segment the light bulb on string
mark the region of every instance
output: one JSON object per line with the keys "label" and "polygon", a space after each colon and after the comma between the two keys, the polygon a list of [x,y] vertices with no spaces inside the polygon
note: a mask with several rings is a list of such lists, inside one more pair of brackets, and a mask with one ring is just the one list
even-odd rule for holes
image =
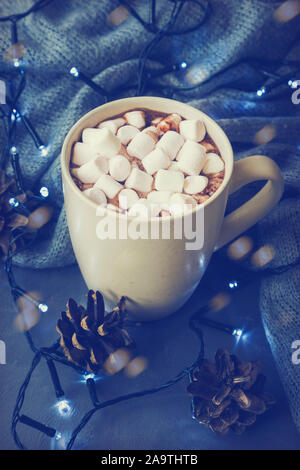
{"label": "light bulb on string", "polygon": [[13,288],[18,295],[18,305],[21,301],[21,307],[18,309],[23,310],[22,303],[28,301],[36,307],[40,312],[45,313],[47,312],[49,308],[47,304],[45,302],[41,302],[38,298],[38,294],[34,293],[29,293],[18,287]]}
{"label": "light bulb on string", "polygon": [[38,305],[38,309],[43,313],[46,313],[47,312],[49,308],[47,304],[43,303],[39,303]]}
{"label": "light bulb on string", "polygon": [[222,331],[236,337],[238,340],[242,338],[244,334],[244,332],[243,328],[238,328],[232,325],[213,320],[213,319],[205,317],[200,317],[198,320],[199,323],[206,326]]}
{"label": "light bulb on string", "polygon": [[294,89],[296,89],[298,85],[298,81],[300,86],[300,81],[295,80],[291,79],[289,80],[288,81],[288,86]]}
{"label": "light bulb on string", "polygon": [[81,377],[80,383],[85,383],[90,379],[95,381],[97,380],[97,376],[93,373],[86,373],[88,374],[83,374]]}
{"label": "light bulb on string", "polygon": [[17,155],[18,151],[16,146],[11,146],[10,149],[10,154],[13,155]]}
{"label": "light bulb on string", "polygon": [[188,66],[188,64],[184,61],[180,63],[179,66],[181,70],[185,70]]}
{"label": "light bulb on string", "polygon": [[13,65],[16,69],[17,68],[21,67],[22,64],[22,60],[19,58],[15,58],[13,61]]}
{"label": "light bulb on string", "polygon": [[17,111],[14,109],[13,109],[10,116],[11,120],[11,122],[14,122],[16,119],[17,115]]}
{"label": "light bulb on string", "polygon": [[231,289],[232,290],[237,288],[238,286],[238,282],[235,280],[231,280],[233,281],[229,281],[228,285],[229,289]]}
{"label": "light bulb on string", "polygon": [[71,417],[74,411],[71,401],[64,398],[64,399],[59,400],[55,403],[54,407],[59,415],[65,418]]}
{"label": "light bulb on string", "polygon": [[258,89],[256,93],[257,95],[257,96],[261,97],[262,96],[266,93],[266,89],[267,88],[263,87],[259,89]]}
{"label": "light bulb on string", "polygon": [[18,200],[16,198],[12,197],[13,198],[10,198],[8,202],[9,202],[9,203],[13,208],[17,208],[20,204]]}
{"label": "light bulb on string", "polygon": [[241,328],[233,328],[232,332],[232,336],[234,336],[237,344],[242,340],[244,341],[245,337],[246,339],[246,334],[244,334],[244,330]]}
{"label": "light bulb on string", "polygon": [[237,336],[238,338],[242,337],[243,333],[243,330],[239,328],[235,328],[232,333],[233,336]]}
{"label": "light bulb on string", "polygon": [[74,78],[78,78],[80,73],[77,67],[73,66],[70,70],[69,72]]}
{"label": "light bulb on string", "polygon": [[40,192],[39,190],[41,196],[46,199],[49,195],[49,189],[45,186],[44,186],[40,188]]}
{"label": "light bulb on string", "polygon": [[61,439],[62,436],[61,432],[60,432],[55,429],[44,424],[25,415],[21,415],[20,417],[19,415],[19,421],[25,425],[26,425],[43,433],[51,438],[53,438],[57,440]]}
{"label": "light bulb on string", "polygon": [[78,68],[74,66],[69,70],[70,75],[77,79],[78,78],[95,91],[100,94],[105,98],[105,102],[107,102],[107,94],[108,94],[101,86],[96,83],[86,75],[84,73],[80,72]]}
{"label": "light bulb on string", "polygon": [[42,156],[46,156],[48,153],[49,149],[46,145],[42,144],[39,147],[40,152]]}

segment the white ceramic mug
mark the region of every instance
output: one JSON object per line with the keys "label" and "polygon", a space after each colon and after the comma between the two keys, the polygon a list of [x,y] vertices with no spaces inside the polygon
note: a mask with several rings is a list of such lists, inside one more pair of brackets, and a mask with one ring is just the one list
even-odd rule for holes
{"label": "white ceramic mug", "polygon": [[[142,320],[150,320],[167,316],[180,308],[192,294],[204,274],[213,251],[226,244],[253,225],[270,211],[281,198],[283,191],[283,178],[277,165],[268,157],[260,155],[249,157],[235,163],[231,145],[226,135],[216,122],[200,111],[186,104],[173,100],[157,97],[141,97],[127,98],[111,102],[94,109],[81,118],[71,129],[65,139],[61,155],[62,176],[66,211],[69,230],[74,251],[83,276],[89,289],[100,290],[109,306],[114,305],[122,295],[128,297],[127,308],[131,315]],[[203,120],[209,134],[218,147],[225,163],[225,174],[223,184],[205,203],[197,207],[194,211],[204,210],[204,240],[202,248],[197,250],[186,250],[186,238],[154,239],[99,239],[96,234],[99,218],[96,214],[97,207],[96,203],[88,199],[76,186],[70,174],[69,165],[73,143],[81,139],[82,130],[87,127],[95,127],[99,122],[134,108],[145,108],[166,113],[177,113],[188,119],[199,119]],[[224,218],[228,195],[249,183],[258,180],[268,180],[262,189],[253,197],[239,208]],[[106,210],[106,217],[121,218],[110,210]],[[171,221],[171,230],[175,220],[172,216]]]}

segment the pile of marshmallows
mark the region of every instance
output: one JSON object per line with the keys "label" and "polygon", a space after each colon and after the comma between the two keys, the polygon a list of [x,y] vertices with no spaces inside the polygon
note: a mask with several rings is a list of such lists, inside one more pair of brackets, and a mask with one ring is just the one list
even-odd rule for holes
{"label": "pile of marshmallows", "polygon": [[83,183],[84,194],[98,204],[106,204],[113,199],[116,203],[106,205],[114,210],[128,211],[128,215],[136,215],[137,206],[142,204],[149,216],[169,216],[197,205],[197,200],[192,196],[204,191],[209,181],[207,176],[221,172],[224,168],[224,161],[216,153],[206,153],[206,148],[199,143],[205,138],[206,130],[203,122],[199,120],[182,120],[178,114],[171,114],[165,118],[159,117],[153,120],[150,127],[145,128],[145,111],[135,110],[125,113],[123,117],[101,122],[96,128],[85,128],[82,133],[82,141],[74,144],[72,162],[75,167],[71,169],[73,175]]}

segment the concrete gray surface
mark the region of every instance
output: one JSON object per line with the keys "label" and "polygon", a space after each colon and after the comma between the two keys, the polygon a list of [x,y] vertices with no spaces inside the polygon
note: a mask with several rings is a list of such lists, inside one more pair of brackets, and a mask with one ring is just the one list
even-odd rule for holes
{"label": "concrete gray surface", "polygon": [[[223,332],[204,327],[206,356],[212,358],[216,349],[222,345],[245,359],[261,359],[267,378],[267,389],[277,397],[278,404],[264,415],[242,436],[229,435],[218,437],[191,419],[190,400],[185,391],[187,380],[183,380],[171,388],[154,395],[125,402],[97,413],[79,436],[74,449],[252,449],[300,449],[300,437],[292,420],[288,406],[264,332],[258,307],[258,282],[236,291],[230,304],[221,312],[214,314],[215,319],[246,328],[247,336],[238,342],[235,338]],[[169,318],[131,329],[137,344],[137,353],[148,358],[148,368],[136,378],[128,378],[123,373],[97,381],[98,396],[103,400],[163,383],[174,376],[193,361],[197,353],[197,339],[188,327],[189,315],[207,299],[210,287],[217,284],[226,274],[225,268],[220,269],[214,257],[211,266],[193,297],[183,309]],[[62,433],[62,439],[55,441],[20,424],[18,430],[21,439],[28,449],[45,449],[64,448],[72,430],[78,423],[82,416],[91,406],[87,391],[77,372],[62,366],[57,366],[66,396],[72,406],[71,417],[60,417],[55,406],[56,398],[45,364],[41,362],[34,376],[26,396],[23,412],[31,417],[56,428]],[[11,417],[18,390],[30,365],[32,354],[27,345],[24,336],[14,328],[15,309],[11,300],[3,270],[0,275],[0,297],[1,301],[0,338],[7,344],[7,365],[0,365],[0,449],[16,449],[10,431]],[[16,269],[17,279],[22,287],[40,292],[50,308],[31,332],[39,346],[49,345],[57,336],[54,325],[69,296],[83,303],[86,289],[77,266],[41,271]]]}

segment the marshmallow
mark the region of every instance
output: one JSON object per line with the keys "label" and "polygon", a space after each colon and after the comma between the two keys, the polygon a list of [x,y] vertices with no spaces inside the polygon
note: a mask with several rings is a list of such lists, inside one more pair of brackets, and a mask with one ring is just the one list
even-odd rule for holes
{"label": "marshmallow", "polygon": [[119,204],[120,208],[126,210],[131,208],[139,199],[139,197],[137,193],[132,189],[124,189],[122,190],[121,190],[118,196]]}
{"label": "marshmallow", "polygon": [[109,172],[112,177],[116,180],[120,182],[125,181],[129,174],[131,169],[131,165],[127,158],[121,155],[116,155],[109,160]]}
{"label": "marshmallow", "polygon": [[117,118],[117,119],[110,120],[102,122],[97,125],[97,128],[104,129],[102,128],[106,128],[110,130],[115,134],[116,134],[118,129],[125,124],[125,120],[121,118]]}
{"label": "marshmallow", "polygon": [[150,136],[156,143],[159,139],[160,134],[161,135],[159,131],[153,126],[151,126],[146,128],[141,132]]}
{"label": "marshmallow", "polygon": [[184,176],[181,172],[175,171],[171,171],[162,169],[157,172],[155,180],[155,190],[161,191],[182,192],[183,188],[184,180]]}
{"label": "marshmallow", "polygon": [[183,145],[184,143],[184,138],[178,133],[174,131],[168,131],[162,136],[157,145],[157,147],[163,149],[167,154],[170,158],[172,160],[174,160],[177,154]]}
{"label": "marshmallow", "polygon": [[112,157],[118,153],[121,147],[121,143],[119,139],[114,135],[112,131],[106,128],[102,129],[94,128],[85,128],[82,133],[82,141],[91,145],[95,149],[102,155],[108,158]]}
{"label": "marshmallow", "polygon": [[191,141],[187,141],[183,146],[178,154],[177,159],[179,163],[179,168],[185,173],[189,175],[195,175],[199,174],[203,167],[205,163],[206,159],[206,155],[205,148],[199,144],[195,142]]}
{"label": "marshmallow", "polygon": [[145,127],[145,112],[141,111],[132,111],[124,114],[124,116],[123,116],[127,123],[128,124],[133,126],[139,129]]}
{"label": "marshmallow", "polygon": [[113,199],[117,194],[119,191],[123,189],[123,185],[122,185],[116,181],[109,175],[102,175],[97,181],[95,185],[95,187],[102,190],[109,199]]}
{"label": "marshmallow", "polygon": [[174,193],[171,197],[169,201],[169,211],[170,211],[172,215],[181,215],[184,213],[182,212],[187,212],[197,206],[197,201],[191,196],[179,193]]}
{"label": "marshmallow", "polygon": [[169,200],[172,194],[172,192],[170,191],[151,191],[147,196],[147,200],[148,200],[153,203],[162,204],[167,203]]}
{"label": "marshmallow", "polygon": [[201,193],[206,187],[208,183],[208,178],[204,176],[200,175],[195,175],[191,176],[187,176],[184,181],[184,192],[190,194],[194,194]]}
{"label": "marshmallow", "polygon": [[84,191],[83,192],[87,197],[95,202],[100,205],[107,204],[107,199],[103,191],[96,187],[92,187],[94,188],[87,189]]}
{"label": "marshmallow", "polygon": [[170,166],[171,162],[169,158],[165,152],[161,149],[159,148],[155,148],[154,150],[147,155],[146,156],[142,161],[144,167],[147,172],[151,175],[152,175],[157,171],[161,169],[166,169]]}
{"label": "marshmallow", "polygon": [[80,142],[76,142],[73,148],[72,159],[72,163],[76,165],[81,166],[88,162],[92,159],[97,155],[97,153],[92,147],[87,144]]}
{"label": "marshmallow", "polygon": [[206,162],[202,170],[203,174],[209,174],[221,172],[224,168],[224,163],[220,156],[214,153],[208,153],[206,157]]}
{"label": "marshmallow", "polygon": [[130,125],[126,125],[124,126],[119,128],[118,133],[117,131],[117,136],[123,145],[127,145],[133,138],[135,135],[139,133],[139,130],[135,127]]}
{"label": "marshmallow", "polygon": [[179,162],[175,161],[172,161],[172,162],[169,168],[169,171],[181,171],[180,167],[179,166]]}
{"label": "marshmallow", "polygon": [[141,198],[129,209],[128,214],[129,216],[152,217],[158,216],[161,210],[161,208],[159,204],[153,203],[148,200],[144,198]]}
{"label": "marshmallow", "polygon": [[132,168],[131,172],[125,183],[126,187],[130,189],[134,189],[141,192],[147,192],[151,191],[153,180],[152,176],[136,167],[135,167],[133,168]]}
{"label": "marshmallow", "polygon": [[127,148],[127,151],[129,155],[137,158],[141,160],[148,154],[152,151],[155,145],[155,141],[152,137],[145,133],[139,133],[132,139]]}
{"label": "marshmallow", "polygon": [[84,183],[94,183],[98,180],[101,175],[108,173],[108,162],[106,158],[102,156],[99,156],[78,168],[72,168],[72,172],[74,176]]}
{"label": "marshmallow", "polygon": [[182,120],[179,125],[180,133],[185,139],[190,140],[195,142],[199,142],[203,140],[205,136],[206,132],[205,126],[203,122],[199,120]]}

